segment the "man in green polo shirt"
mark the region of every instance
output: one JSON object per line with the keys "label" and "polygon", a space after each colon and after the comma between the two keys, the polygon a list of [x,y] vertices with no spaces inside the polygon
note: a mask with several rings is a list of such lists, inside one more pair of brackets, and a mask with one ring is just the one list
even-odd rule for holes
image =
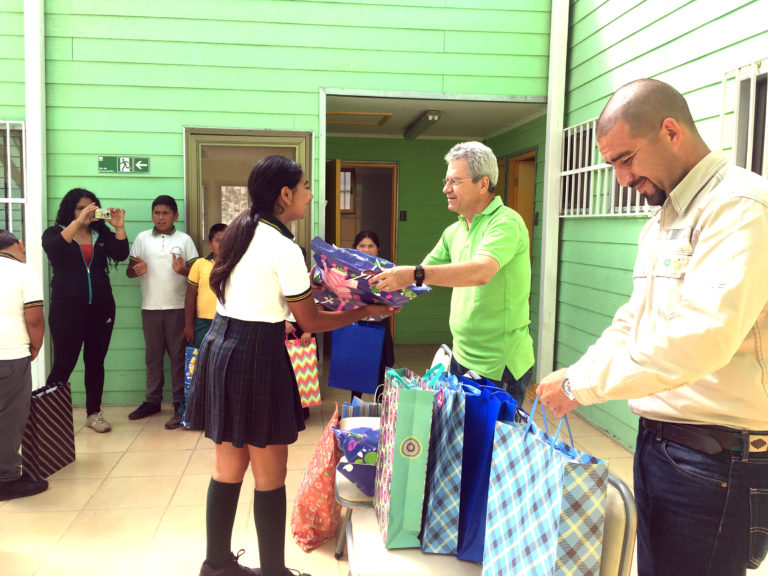
{"label": "man in green polo shirt", "polygon": [[498,162],[491,149],[479,142],[466,142],[455,145],[446,156],[447,168],[443,191],[448,201],[448,209],[459,214],[458,221],[445,230],[436,245],[419,266],[397,266],[372,278],[383,291],[399,290],[413,283],[453,287],[449,325],[453,336],[453,356],[450,369],[451,373],[461,376],[470,369],[507,390],[518,402],[522,403],[534,363],[533,345],[529,330],[529,299],[531,276],[528,231],[520,215],[504,205],[495,192],[498,176]]}

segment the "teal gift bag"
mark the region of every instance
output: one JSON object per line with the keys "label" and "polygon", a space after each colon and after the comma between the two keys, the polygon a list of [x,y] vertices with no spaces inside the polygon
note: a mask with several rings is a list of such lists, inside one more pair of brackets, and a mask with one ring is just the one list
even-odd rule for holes
{"label": "teal gift bag", "polygon": [[374,508],[386,548],[416,548],[420,546],[419,535],[421,527],[434,391],[423,387],[422,379],[412,373],[402,375],[391,369],[386,375],[383,399],[374,495]]}

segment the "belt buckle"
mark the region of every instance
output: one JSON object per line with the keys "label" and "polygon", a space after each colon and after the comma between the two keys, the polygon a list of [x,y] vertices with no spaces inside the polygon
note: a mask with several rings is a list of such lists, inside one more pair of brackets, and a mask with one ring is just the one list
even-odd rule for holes
{"label": "belt buckle", "polygon": [[768,434],[755,434],[745,433],[743,436],[744,439],[743,446],[748,447],[749,452],[768,452]]}

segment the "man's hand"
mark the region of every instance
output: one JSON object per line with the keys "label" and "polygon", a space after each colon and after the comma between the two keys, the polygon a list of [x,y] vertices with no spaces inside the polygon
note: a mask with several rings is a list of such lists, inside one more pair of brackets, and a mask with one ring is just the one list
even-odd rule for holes
{"label": "man's hand", "polygon": [[146,262],[142,258],[138,257],[132,257],[129,265],[127,271],[127,275],[132,278],[141,276],[147,273],[148,268]]}
{"label": "man's hand", "polygon": [[536,392],[539,397],[542,404],[551,409],[558,418],[561,418],[580,405],[576,400],[571,400],[563,393],[561,386],[568,368],[563,368],[546,376],[539,384]]}
{"label": "man's hand", "polygon": [[194,326],[187,324],[185,324],[183,334],[183,338],[184,342],[188,344],[194,341]]}
{"label": "man's hand", "polygon": [[183,256],[174,254],[171,254],[172,258],[172,267],[175,272],[180,275],[187,276],[189,272],[185,264]]}
{"label": "man's hand", "polygon": [[414,283],[414,266],[395,266],[384,271],[371,278],[370,282],[376,285],[381,291],[390,292],[400,290]]}

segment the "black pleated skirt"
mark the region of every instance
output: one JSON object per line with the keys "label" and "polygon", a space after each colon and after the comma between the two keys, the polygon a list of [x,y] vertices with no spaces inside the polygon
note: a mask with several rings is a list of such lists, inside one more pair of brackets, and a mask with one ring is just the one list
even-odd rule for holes
{"label": "black pleated skirt", "polygon": [[187,418],[192,430],[205,430],[205,435],[216,443],[229,442],[238,447],[249,445],[261,447],[294,443],[303,427],[304,423],[295,375],[285,345],[284,322],[273,323],[242,321],[217,314],[201,345],[188,399]]}

